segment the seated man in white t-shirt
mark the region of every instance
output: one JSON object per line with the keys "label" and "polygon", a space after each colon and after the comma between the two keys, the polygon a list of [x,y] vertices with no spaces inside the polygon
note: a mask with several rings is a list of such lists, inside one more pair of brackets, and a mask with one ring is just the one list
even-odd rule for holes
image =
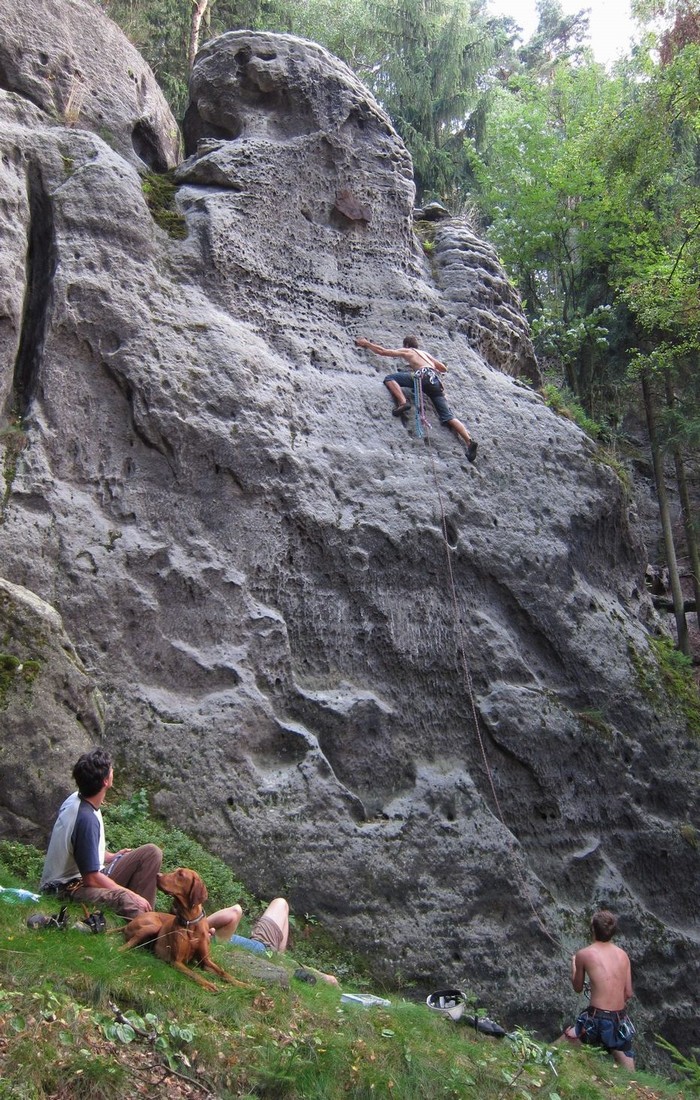
{"label": "seated man in white t-shirt", "polygon": [[101,748],[96,748],[80,757],[72,772],[79,789],[62,803],[52,832],[41,878],[40,888],[42,892],[106,907],[129,919],[154,908],[157,888],[156,877],[161,867],[162,853],[157,846],[150,844],[113,853],[106,851],[104,826],[100,807],[113,781],[113,768],[110,754]]}

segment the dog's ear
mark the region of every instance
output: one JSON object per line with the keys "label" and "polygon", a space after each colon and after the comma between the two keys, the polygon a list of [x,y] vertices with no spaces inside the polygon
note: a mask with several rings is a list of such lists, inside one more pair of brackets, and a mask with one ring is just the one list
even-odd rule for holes
{"label": "dog's ear", "polygon": [[196,906],[201,905],[207,900],[208,896],[207,888],[199,875],[193,874],[192,882],[189,894],[189,903],[192,908]]}

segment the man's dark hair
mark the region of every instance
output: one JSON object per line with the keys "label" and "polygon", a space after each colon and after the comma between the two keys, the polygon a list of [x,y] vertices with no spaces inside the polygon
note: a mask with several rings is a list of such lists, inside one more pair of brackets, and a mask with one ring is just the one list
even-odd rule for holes
{"label": "man's dark hair", "polygon": [[408,348],[419,349],[419,342],[417,337],[413,335],[407,335],[403,341],[403,347]]}
{"label": "man's dark hair", "polygon": [[607,942],[611,940],[617,929],[617,919],[612,912],[605,910],[595,912],[591,920],[591,926],[595,940],[602,942]]}
{"label": "man's dark hair", "polygon": [[98,747],[80,756],[76,763],[72,773],[80,794],[85,798],[89,798],[98,793],[106,780],[112,767],[112,756],[105,750]]}

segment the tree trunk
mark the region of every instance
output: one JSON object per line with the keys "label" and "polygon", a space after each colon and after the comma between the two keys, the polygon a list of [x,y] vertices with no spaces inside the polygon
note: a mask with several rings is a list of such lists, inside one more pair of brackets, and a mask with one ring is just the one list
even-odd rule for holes
{"label": "tree trunk", "polygon": [[202,21],[206,12],[209,7],[211,0],[192,0],[193,6],[190,28],[190,36],[188,52],[188,71],[191,72],[194,64],[194,60],[199,47],[199,38]]}
{"label": "tree trunk", "polygon": [[674,612],[677,627],[678,647],[684,654],[689,655],[689,645],[683,598],[678,570],[672,531],[670,512],[664,478],[663,461],[657,437],[655,413],[652,394],[647,371],[642,373],[641,382],[655,478],[657,494],[673,600]]}
{"label": "tree trunk", "polygon": [[[693,521],[690,499],[682,454],[679,446],[674,444],[673,453],[680,500],[694,590],[696,615],[700,626],[700,551],[698,547],[698,541]],[[675,402],[675,395],[670,375],[666,375],[666,395],[669,408],[673,409]]]}

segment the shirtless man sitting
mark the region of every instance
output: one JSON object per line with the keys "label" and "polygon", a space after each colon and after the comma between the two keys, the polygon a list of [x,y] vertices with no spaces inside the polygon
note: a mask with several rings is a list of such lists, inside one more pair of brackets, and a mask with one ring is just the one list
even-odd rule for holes
{"label": "shirtless man sitting", "polygon": [[636,1031],[626,1012],[626,1003],[633,996],[630,961],[627,953],[610,942],[617,929],[617,919],[610,911],[600,910],[593,915],[591,924],[594,940],[590,945],[580,950],[572,957],[571,980],[574,990],[578,993],[582,992],[586,976],[589,980],[591,1003],[578,1017],[574,1025],[566,1029],[562,1037],[575,1044],[599,1045],[613,1055],[614,1061],[633,1073],[635,1068],[632,1039]]}

